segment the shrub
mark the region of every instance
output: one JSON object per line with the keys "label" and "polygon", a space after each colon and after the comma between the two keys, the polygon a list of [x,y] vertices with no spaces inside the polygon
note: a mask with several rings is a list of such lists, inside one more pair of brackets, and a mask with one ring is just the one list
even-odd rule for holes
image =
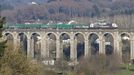
{"label": "shrub", "polygon": [[0,75],[43,75],[43,65],[40,65],[42,64],[38,62],[33,60],[34,59],[28,58],[21,52],[20,51],[22,50],[17,51],[13,50],[9,50],[13,48],[9,48],[11,47],[9,45],[8,47],[5,51],[3,56],[0,60]]}
{"label": "shrub", "polygon": [[77,69],[78,73],[78,75],[111,75],[117,71],[118,71],[118,70],[120,66],[120,64],[118,60],[118,56],[114,54],[112,55],[107,56],[102,54],[98,55],[92,56],[89,58],[82,58],[80,63],[78,65],[76,69]]}

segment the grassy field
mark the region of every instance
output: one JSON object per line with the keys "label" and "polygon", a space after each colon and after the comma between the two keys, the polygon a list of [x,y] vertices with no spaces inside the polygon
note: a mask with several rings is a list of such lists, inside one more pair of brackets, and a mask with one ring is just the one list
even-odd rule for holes
{"label": "grassy field", "polygon": [[115,75],[134,75],[134,71],[124,70],[120,71]]}
{"label": "grassy field", "polygon": [[126,64],[122,65],[122,68],[125,68],[120,71],[116,73],[118,74],[115,75],[134,75],[134,65]]}

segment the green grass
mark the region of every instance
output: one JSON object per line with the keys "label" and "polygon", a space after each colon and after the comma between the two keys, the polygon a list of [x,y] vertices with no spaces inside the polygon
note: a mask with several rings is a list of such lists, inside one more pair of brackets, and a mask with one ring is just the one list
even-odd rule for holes
{"label": "green grass", "polygon": [[134,75],[134,64],[129,65],[131,64],[122,64],[122,68],[121,66],[122,69],[118,71],[115,75]]}
{"label": "green grass", "polygon": [[114,75],[134,75],[134,71],[124,70],[122,70],[117,73]]}

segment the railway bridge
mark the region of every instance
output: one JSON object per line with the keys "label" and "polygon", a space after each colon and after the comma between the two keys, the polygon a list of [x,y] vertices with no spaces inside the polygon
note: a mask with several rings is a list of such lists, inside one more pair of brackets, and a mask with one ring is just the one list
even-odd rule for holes
{"label": "railway bridge", "polygon": [[[99,54],[97,53],[103,54],[110,55],[108,54],[117,53],[123,60],[123,53],[128,51],[129,55],[128,57],[130,60],[130,61],[134,59],[134,30],[118,29],[5,29],[2,36],[8,40],[12,40],[12,41],[14,45],[14,49],[21,45],[22,47],[22,44],[25,49],[26,55],[30,57],[36,58],[40,58],[44,59],[47,58],[51,58],[56,60],[64,56],[68,58],[70,60],[75,60],[77,61],[81,56],[85,57],[89,57],[92,55]],[[82,47],[79,46],[78,43],[82,45]]]}

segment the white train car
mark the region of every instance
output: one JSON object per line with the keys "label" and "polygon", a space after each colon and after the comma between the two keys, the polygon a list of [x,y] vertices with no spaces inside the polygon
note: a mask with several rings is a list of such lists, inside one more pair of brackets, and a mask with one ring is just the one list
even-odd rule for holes
{"label": "white train car", "polygon": [[116,23],[108,23],[104,22],[106,23],[91,23],[89,28],[94,29],[96,28],[101,29],[114,29],[118,28],[118,27]]}

